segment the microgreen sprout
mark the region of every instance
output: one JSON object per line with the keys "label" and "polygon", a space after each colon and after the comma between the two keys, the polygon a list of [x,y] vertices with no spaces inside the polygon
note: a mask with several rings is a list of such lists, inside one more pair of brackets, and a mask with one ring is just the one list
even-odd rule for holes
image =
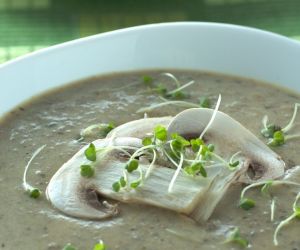
{"label": "microgreen sprout", "polygon": [[81,131],[80,134],[81,138],[78,140],[82,140],[88,137],[105,138],[109,132],[115,128],[115,125],[112,123],[101,123],[97,124],[94,124],[89,126]]}
{"label": "microgreen sprout", "polygon": [[35,199],[39,197],[41,193],[41,192],[38,188],[34,187],[27,182],[27,174],[29,167],[30,166],[32,162],[36,157],[46,146],[47,145],[43,145],[35,151],[30,159],[26,165],[25,168],[23,175],[23,186],[24,190],[28,193],[30,197]]}
{"label": "microgreen sprout", "polygon": [[81,176],[88,178],[92,177],[94,175],[95,171],[93,166],[89,165],[81,165],[80,170]]}
{"label": "microgreen sprout", "polygon": [[94,250],[106,250],[106,246],[102,240],[98,240],[100,241],[96,244],[95,245],[93,249]]}
{"label": "microgreen sprout", "polygon": [[205,108],[211,108],[211,102],[209,98],[208,97],[204,97],[200,99],[200,107]]}
{"label": "microgreen sprout", "polygon": [[145,85],[148,86],[152,86],[153,82],[153,78],[151,76],[147,75],[143,76],[142,80]]}
{"label": "microgreen sprout", "polygon": [[84,153],[87,159],[94,162],[95,160],[96,162],[96,149],[94,144],[92,143],[90,143],[86,150],[85,149]]}
{"label": "microgreen sprout", "polygon": [[228,234],[227,238],[224,243],[235,243],[241,246],[242,247],[246,248],[249,244],[248,240],[244,238],[240,235],[240,231],[238,227],[236,227]]}
{"label": "microgreen sprout", "polygon": [[295,103],[294,110],[292,117],[288,124],[283,128],[277,125],[270,123],[268,123],[268,116],[265,115],[262,120],[263,128],[260,133],[265,137],[269,139],[267,143],[268,145],[273,146],[279,146],[284,144],[287,140],[300,137],[300,134],[288,135],[287,134],[294,125],[297,114],[298,108],[300,105],[300,103]]}
{"label": "microgreen sprout", "polygon": [[162,102],[155,104],[149,105],[151,106],[141,108],[136,111],[137,113],[141,113],[150,112],[156,109],[158,109],[165,106],[172,105],[184,108],[199,108],[199,104],[194,103],[185,101],[181,101],[175,100],[171,101],[161,97],[159,98],[163,101]]}
{"label": "microgreen sprout", "polygon": [[288,217],[284,220],[280,222],[275,230],[273,238],[273,242],[275,246],[277,246],[279,245],[278,240],[278,234],[281,229],[285,226],[289,224],[289,222],[293,220],[295,218],[300,218],[300,205],[299,207],[298,202],[300,198],[300,191],[297,195],[293,204],[293,213]]}
{"label": "microgreen sprout", "polygon": [[76,250],[76,248],[72,245],[69,243],[67,245],[66,244],[62,250]]}

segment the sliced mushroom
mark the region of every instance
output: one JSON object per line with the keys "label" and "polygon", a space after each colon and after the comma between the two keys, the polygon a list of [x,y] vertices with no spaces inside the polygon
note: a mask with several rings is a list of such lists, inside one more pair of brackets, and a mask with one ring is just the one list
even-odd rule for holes
{"label": "sliced mushroom", "polygon": [[[49,183],[46,192],[48,200],[58,209],[68,215],[88,219],[102,219],[116,215],[118,210],[116,205],[111,205],[106,201],[100,201],[98,197],[101,197],[101,192],[98,192],[98,187],[95,182],[95,179],[84,178],[80,174],[80,166],[86,164],[91,164],[84,155],[85,147],[78,152],[54,174]],[[138,148],[141,146],[141,140],[134,138],[116,138],[111,140],[107,139],[100,139],[93,142],[96,148],[101,148],[106,147],[109,145],[117,145],[128,146]]]}
{"label": "sliced mushroom", "polygon": [[[213,143],[216,147],[217,153],[226,159],[229,159],[235,153],[241,151],[240,157],[242,158],[244,166],[248,171],[240,177],[239,181],[245,183],[251,183],[263,180],[275,179],[283,176],[285,167],[285,164],[281,157],[274,152],[247,129],[237,121],[226,114],[222,112],[218,111],[213,122],[205,134],[203,139],[209,143]],[[176,132],[185,137],[199,137],[211,118],[213,113],[213,109],[197,108],[193,108],[184,111],[175,116],[168,127],[168,133],[171,134]]]}
{"label": "sliced mushroom", "polygon": [[168,116],[166,117],[144,118],[128,122],[119,126],[114,129],[108,134],[106,138],[109,138],[113,136],[118,137],[130,137],[143,138],[149,134],[153,133],[153,128],[158,125],[168,126],[172,118],[172,117]]}
{"label": "sliced mushroom", "polygon": [[[112,183],[118,181],[123,174],[125,164],[128,160],[121,150],[115,149],[107,150],[105,154],[102,151],[97,154],[97,160],[95,163],[95,175],[91,178],[85,178],[80,175],[80,166],[89,163],[84,154],[86,147],[84,147],[62,166],[52,178],[47,188],[47,197],[54,207],[71,216],[90,219],[102,219],[116,215],[118,212],[116,205],[104,206],[104,203],[100,203],[98,197],[105,197],[124,202],[147,204],[175,211],[190,216],[198,221],[206,220],[210,216],[214,209],[216,202],[210,202],[213,200],[208,198],[212,185],[214,190],[211,194],[213,198],[216,192],[224,185],[228,185],[231,180],[235,180],[238,174],[233,174],[220,164],[207,169],[208,177],[204,179],[200,176],[194,178],[188,177],[183,173],[179,174],[172,192],[168,193],[168,187],[175,170],[157,165],[155,169],[142,185],[135,190],[123,190],[116,192],[112,190]],[[93,142],[96,148],[98,149],[113,145],[118,146],[141,147],[141,140],[136,138],[125,137],[118,137],[114,139],[100,139]],[[140,161],[140,167],[145,174],[150,163]],[[130,176],[132,181],[139,176],[134,174]],[[203,206],[206,210],[205,213],[199,213]],[[223,175],[228,175],[228,178],[223,182]],[[221,181],[217,185],[213,184],[217,179]]]}

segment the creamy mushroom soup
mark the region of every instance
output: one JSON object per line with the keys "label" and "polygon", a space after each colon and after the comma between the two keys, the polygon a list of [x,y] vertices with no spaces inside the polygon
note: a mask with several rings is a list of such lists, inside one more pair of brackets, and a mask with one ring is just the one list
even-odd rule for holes
{"label": "creamy mushroom soup", "polygon": [[[151,205],[122,202],[98,194],[96,198],[118,207],[118,213],[102,219],[86,216],[82,218],[64,213],[48,200],[45,192],[51,178],[60,168],[66,162],[85,145],[102,136],[92,134],[84,138],[82,131],[92,125],[101,123],[119,125],[142,118],[146,112],[148,117],[172,117],[185,109],[201,105],[214,109],[220,93],[222,97],[219,110],[229,115],[248,129],[265,145],[269,139],[261,135],[263,117],[267,114],[270,122],[283,128],[290,122],[295,106],[300,100],[298,95],[277,87],[252,80],[204,72],[188,71],[171,71],[181,85],[188,83],[187,87],[178,92],[172,90],[178,88],[176,81],[169,75],[163,74],[166,70],[116,74],[92,78],[57,89],[36,97],[14,109],[1,120],[0,127],[1,164],[0,169],[0,249],[61,250],[69,243],[77,249],[91,249],[101,239],[109,249],[241,249],[246,241],[250,249],[275,249],[273,236],[278,224],[293,214],[293,203],[300,189],[296,184],[300,182],[300,169],[295,167],[300,162],[299,153],[300,148],[299,139],[290,137],[299,133],[298,118],[296,117],[293,128],[289,130],[284,145],[270,146],[274,154],[281,156],[289,173],[281,177],[284,182],[292,182],[296,185],[281,184],[272,186],[268,192],[261,191],[264,185],[249,189],[245,196],[255,202],[255,206],[247,210],[239,207],[241,191],[248,185],[235,179],[207,219],[198,221],[193,217],[173,210]],[[299,220],[294,219],[281,229],[277,235],[278,249],[300,250],[299,229]],[[27,173],[27,182],[42,191],[40,197],[34,199],[24,191],[23,175],[25,167],[35,151],[43,145],[46,145],[32,161]],[[228,145],[220,143],[216,146],[221,153]],[[161,124],[168,123],[168,119],[162,118]],[[186,196],[192,195],[187,188]],[[170,104],[159,104],[172,100]],[[234,234],[238,230],[240,235]],[[235,137],[230,141],[234,143]],[[234,130],[231,135],[236,135]],[[138,186],[135,191],[139,192]]]}

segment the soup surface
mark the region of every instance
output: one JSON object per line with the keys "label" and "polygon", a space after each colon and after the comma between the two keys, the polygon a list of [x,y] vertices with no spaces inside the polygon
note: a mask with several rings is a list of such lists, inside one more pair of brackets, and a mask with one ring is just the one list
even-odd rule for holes
{"label": "soup surface", "polygon": [[[1,161],[0,172],[0,249],[57,250],[61,249],[69,242],[81,250],[92,249],[96,241],[103,240],[109,249],[129,249],[133,250],[150,249],[240,249],[240,245],[224,243],[226,236],[234,227],[239,227],[241,233],[250,243],[249,248],[260,250],[274,249],[273,240],[273,233],[279,222],[291,214],[293,202],[298,191],[295,187],[282,186],[273,190],[276,200],[275,220],[270,222],[270,199],[262,195],[259,189],[251,189],[247,195],[256,200],[256,205],[253,209],[246,211],[237,206],[243,185],[237,184],[232,186],[218,205],[209,221],[202,225],[198,225],[185,216],[159,208],[132,204],[120,204],[121,213],[117,217],[101,221],[90,221],[73,218],[64,215],[52,207],[43,194],[39,199],[31,199],[22,188],[22,177],[25,166],[35,150],[46,143],[46,148],[37,156],[29,170],[28,182],[44,191],[53,174],[83,146],[77,141],[80,131],[92,124],[112,122],[117,125],[136,119],[142,118],[144,114],[136,113],[137,109],[161,101],[156,94],[149,92],[142,80],[144,75],[149,75],[157,82],[163,83],[174,89],[173,80],[161,75],[162,71],[135,72],[103,76],[78,82],[36,97],[13,110],[2,119],[0,125],[0,157]],[[262,117],[267,114],[270,120],[284,127],[290,120],[295,102],[300,102],[299,96],[279,88],[252,80],[204,72],[188,71],[171,71],[183,84],[194,79],[195,83],[185,90],[191,94],[188,101],[198,103],[199,97],[209,97],[212,103],[216,102],[218,94],[223,94],[220,109],[240,122],[262,140],[267,140],[260,135]],[[282,230],[279,235],[279,249],[294,250],[300,249],[299,222],[295,220]],[[290,168],[300,163],[299,153],[300,144],[296,139],[288,141],[284,146],[274,148]],[[148,113],[149,117],[174,115],[184,109],[178,107],[166,106]],[[299,174],[294,180],[300,183]]]}

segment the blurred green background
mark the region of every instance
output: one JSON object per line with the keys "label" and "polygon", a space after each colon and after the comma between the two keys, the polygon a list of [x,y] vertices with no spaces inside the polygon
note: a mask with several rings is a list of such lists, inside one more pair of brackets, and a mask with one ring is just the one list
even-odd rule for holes
{"label": "blurred green background", "polygon": [[108,1],[100,0],[0,0],[0,63],[41,48],[78,38],[120,28],[150,23],[177,21],[207,21],[239,24],[268,30],[300,40],[300,0],[181,0],[112,0]]}

